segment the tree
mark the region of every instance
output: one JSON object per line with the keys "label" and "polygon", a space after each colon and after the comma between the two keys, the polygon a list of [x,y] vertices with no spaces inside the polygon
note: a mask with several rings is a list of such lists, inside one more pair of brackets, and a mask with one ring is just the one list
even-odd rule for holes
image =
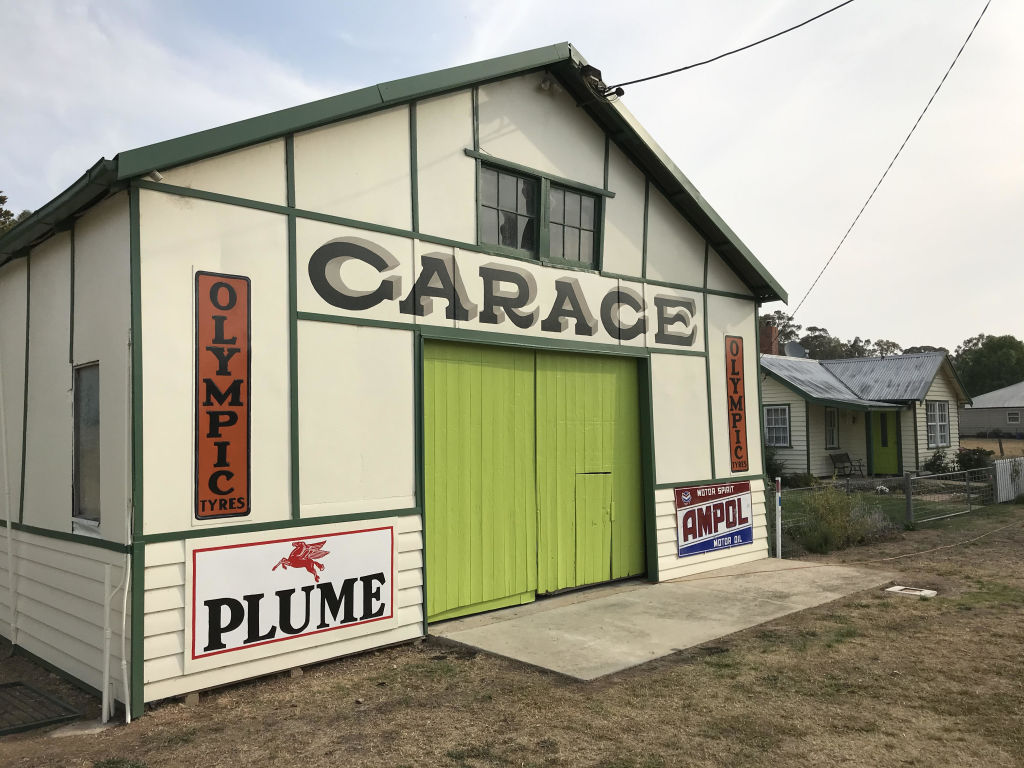
{"label": "tree", "polygon": [[23,210],[20,214],[15,215],[12,211],[8,210],[6,206],[8,199],[0,189],[0,236],[16,224],[26,218],[31,212],[27,210]]}
{"label": "tree", "polygon": [[846,352],[844,356],[849,357],[868,357],[873,355],[871,339],[862,339],[858,336],[853,339],[845,342]]}
{"label": "tree", "polygon": [[780,345],[797,340],[802,326],[793,322],[793,317],[779,310],[776,310],[770,314],[761,316],[760,320],[761,324],[773,326],[778,329],[778,338]]}
{"label": "tree", "polygon": [[902,354],[916,354],[934,352],[942,352],[948,354],[948,350],[943,347],[938,347],[927,345],[911,346],[903,350]]}
{"label": "tree", "polygon": [[1011,335],[996,336],[981,334],[966,340],[957,347],[953,363],[969,395],[976,396],[1014,384],[1024,380],[1024,342]]}
{"label": "tree", "polygon": [[850,356],[850,351],[848,345],[836,337],[832,336],[825,327],[809,326],[805,335],[798,341],[806,349],[810,358],[819,360],[826,359],[836,359]]}
{"label": "tree", "polygon": [[873,342],[871,354],[877,356],[886,356],[899,355],[903,351],[901,345],[893,341],[885,339],[878,339]]}

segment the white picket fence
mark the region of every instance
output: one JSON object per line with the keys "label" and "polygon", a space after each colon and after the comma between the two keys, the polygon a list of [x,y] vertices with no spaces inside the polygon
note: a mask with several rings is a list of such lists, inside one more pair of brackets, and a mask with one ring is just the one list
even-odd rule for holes
{"label": "white picket fence", "polygon": [[1011,501],[1024,494],[1024,458],[1011,458],[994,461],[994,469],[996,502],[1000,503]]}

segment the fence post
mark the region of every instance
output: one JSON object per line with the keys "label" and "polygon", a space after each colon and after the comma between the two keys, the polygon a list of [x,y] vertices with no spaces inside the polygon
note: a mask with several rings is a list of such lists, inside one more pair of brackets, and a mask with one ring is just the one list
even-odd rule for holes
{"label": "fence post", "polygon": [[967,496],[968,510],[969,514],[972,510],[971,491],[970,473],[970,469],[965,472],[965,477]]}
{"label": "fence post", "polygon": [[905,510],[905,523],[908,528],[912,528],[914,524],[912,493],[912,473],[908,471],[904,473],[904,481],[906,505]]}
{"label": "fence post", "polygon": [[775,477],[776,503],[776,559],[782,559],[782,523],[781,525],[782,511],[781,477]]}

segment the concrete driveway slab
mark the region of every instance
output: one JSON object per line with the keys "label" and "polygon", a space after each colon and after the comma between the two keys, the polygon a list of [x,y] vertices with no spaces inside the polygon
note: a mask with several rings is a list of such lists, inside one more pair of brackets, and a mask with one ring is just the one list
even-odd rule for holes
{"label": "concrete driveway slab", "polygon": [[543,599],[526,605],[431,625],[430,634],[584,680],[592,680],[786,615],[890,582],[896,574],[843,566],[827,566],[793,561],[763,560],[656,585],[635,581],[614,584]]}

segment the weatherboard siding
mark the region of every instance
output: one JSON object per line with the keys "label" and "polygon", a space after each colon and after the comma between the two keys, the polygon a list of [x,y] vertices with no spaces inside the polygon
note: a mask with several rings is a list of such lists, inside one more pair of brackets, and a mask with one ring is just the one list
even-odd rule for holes
{"label": "weatherboard siding", "polygon": [[[144,666],[144,700],[148,702],[356,653],[372,648],[407,641],[423,635],[423,538],[422,519],[417,514],[396,518],[397,557],[395,562],[396,582],[395,600],[397,621],[387,629],[379,630],[377,624],[370,623],[324,635],[328,640],[322,644],[295,650],[290,648],[288,641],[271,644],[274,654],[209,670],[187,673],[185,665],[186,643],[186,545],[182,540],[148,544],[145,550],[145,605],[143,650]],[[267,538],[288,537],[288,528],[269,532]],[[315,535],[310,528],[303,526],[303,536]],[[205,540],[215,547],[217,538]]]}
{"label": "weatherboard siding", "polygon": [[790,447],[775,447],[776,458],[784,464],[784,474],[800,474],[808,471],[807,458],[807,423],[805,409],[805,400],[799,395],[770,376],[762,374],[762,407],[774,405],[788,405],[790,413]]}
{"label": "weatherboard siding", "polygon": [[917,457],[915,453],[915,415],[913,407],[907,407],[899,412],[902,464],[904,472],[914,471],[918,469]]}
{"label": "weatherboard siding", "polygon": [[917,404],[917,420],[919,461],[921,466],[933,456],[937,449],[928,447],[927,432],[927,400],[944,401],[948,403],[950,446],[941,449],[948,458],[956,458],[960,446],[958,396],[949,375],[942,365],[936,375],[923,401]]}
{"label": "weatherboard siding", "polygon": [[[121,583],[126,556],[110,550],[15,530],[12,536],[14,545],[15,589],[17,597],[15,644],[96,689],[102,689],[104,631],[103,606],[104,565],[111,565],[111,593]],[[109,672],[115,698],[123,699],[120,677],[120,659],[123,593],[117,590],[110,604],[109,621],[111,629]],[[0,528],[0,635],[11,639],[10,600],[6,530]]]}

